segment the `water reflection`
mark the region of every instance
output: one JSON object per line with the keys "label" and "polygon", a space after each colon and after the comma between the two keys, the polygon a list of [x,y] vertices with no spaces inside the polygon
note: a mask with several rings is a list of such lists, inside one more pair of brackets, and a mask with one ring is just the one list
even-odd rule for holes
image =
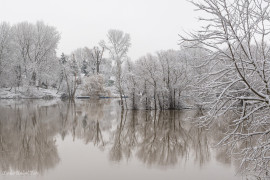
{"label": "water reflection", "polygon": [[25,172],[30,171],[36,171],[42,174],[46,169],[54,167],[60,160],[57,151],[55,144],[54,137],[56,133],[56,129],[50,125],[49,120],[45,121],[42,117],[46,117],[51,118],[47,114],[47,109],[41,108],[31,108],[28,103],[25,105],[16,104],[13,106],[9,106],[9,108],[1,108],[0,111],[1,116],[0,125],[0,163],[2,172],[17,171]]}
{"label": "water reflection", "polygon": [[[195,127],[184,121],[183,112],[177,111],[129,111],[127,112],[122,112],[120,121],[118,124],[117,128],[113,133],[113,144],[110,150],[110,159],[116,161],[121,161],[124,157],[128,159],[133,154],[143,162],[149,165],[153,165],[169,166],[177,164],[180,161],[185,161],[193,156],[195,161],[202,165],[209,160],[209,140],[208,142],[206,131]],[[185,116],[192,116],[194,112],[190,111],[191,112],[185,112]]]}
{"label": "water reflection", "polygon": [[[63,141],[70,134],[73,140],[82,139],[86,145],[91,143],[102,150],[108,150],[109,160],[116,162],[136,158],[149,166],[169,167],[192,160],[201,167],[210,160],[211,154],[210,146],[215,141],[216,135],[214,132],[209,132],[195,126],[185,120],[198,116],[198,112],[194,111],[121,111],[117,104],[117,100],[98,100],[70,102],[54,101],[0,101],[0,164],[2,172],[15,171],[35,171],[41,174],[46,170],[55,167],[61,161],[57,149],[56,142],[56,138],[60,136]],[[215,156],[218,161],[227,164],[232,163],[226,156],[223,150],[216,152]]]}

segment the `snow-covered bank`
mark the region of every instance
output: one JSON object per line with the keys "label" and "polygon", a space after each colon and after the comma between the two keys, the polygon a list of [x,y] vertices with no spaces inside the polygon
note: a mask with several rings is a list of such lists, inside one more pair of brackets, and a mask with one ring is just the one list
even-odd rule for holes
{"label": "snow-covered bank", "polygon": [[38,88],[29,86],[27,87],[21,87],[18,89],[19,88],[14,89],[16,88],[9,89],[11,88],[0,88],[0,99],[25,99],[29,98],[40,99],[46,99],[59,98],[61,97],[61,93],[59,91],[58,94],[56,89],[48,89]]}
{"label": "snow-covered bank", "polygon": [[[0,99],[44,99],[61,98],[61,95],[65,93],[61,92],[57,92],[57,90],[55,89],[50,89],[38,88],[29,86],[27,87],[20,87],[19,89],[17,88],[0,88]],[[116,91],[114,87],[107,87],[106,89],[111,92],[110,95],[111,96],[102,96],[99,98],[119,98],[120,96]],[[83,91],[79,88],[76,93],[76,98],[81,97],[89,97],[91,96],[86,95],[84,91]],[[92,96],[96,99],[97,97]]]}

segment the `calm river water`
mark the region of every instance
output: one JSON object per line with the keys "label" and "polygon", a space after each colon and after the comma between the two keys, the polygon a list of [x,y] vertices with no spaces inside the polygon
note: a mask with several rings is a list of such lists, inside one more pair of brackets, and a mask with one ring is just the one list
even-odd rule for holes
{"label": "calm river water", "polygon": [[0,179],[7,180],[20,179],[47,180],[71,180],[75,179],[82,180],[107,180],[111,179],[124,180],[165,180],[177,180],[181,179],[192,180],[226,180],[243,179],[237,172],[237,165],[226,155],[225,150],[212,148],[221,135],[197,127],[190,123],[189,119],[201,115],[194,110],[190,111],[127,111],[121,112],[117,100],[78,100],[72,103],[55,100],[50,101],[36,100],[0,100]]}

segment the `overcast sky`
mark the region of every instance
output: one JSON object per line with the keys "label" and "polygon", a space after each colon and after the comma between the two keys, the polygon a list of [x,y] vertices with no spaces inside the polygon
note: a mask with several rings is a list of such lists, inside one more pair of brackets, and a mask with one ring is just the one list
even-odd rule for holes
{"label": "overcast sky", "polygon": [[78,48],[87,46],[91,48],[99,43],[99,41],[106,38],[106,35],[109,29],[118,29],[130,34],[131,38],[132,46],[128,54],[132,59],[136,59],[148,53],[153,53],[158,50],[175,49],[180,48],[177,44],[179,40],[178,34],[184,30],[188,31],[196,28],[198,22],[196,18],[198,14],[195,14],[193,5],[185,0],[0,0],[0,21],[6,21],[12,24],[23,21],[35,22],[41,20],[47,24],[56,27],[61,34],[61,38],[58,50],[58,54],[64,53],[67,54]]}

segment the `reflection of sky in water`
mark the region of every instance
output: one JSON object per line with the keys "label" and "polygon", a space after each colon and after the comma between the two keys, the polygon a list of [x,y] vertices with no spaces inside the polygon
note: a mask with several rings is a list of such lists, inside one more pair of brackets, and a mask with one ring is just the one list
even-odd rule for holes
{"label": "reflection of sky in water", "polygon": [[[215,151],[209,148],[214,139],[215,133],[208,133],[184,121],[189,117],[194,117],[197,112],[189,111],[165,111],[161,113],[152,111],[129,111],[121,113],[116,100],[111,101],[77,101],[76,104],[58,101],[0,101],[0,141],[0,164],[1,171],[38,171],[41,175],[24,177],[24,179],[148,179],[241,179],[234,176],[235,172],[230,160],[225,157],[224,150]],[[16,179],[20,176],[1,176],[6,179]]]}

